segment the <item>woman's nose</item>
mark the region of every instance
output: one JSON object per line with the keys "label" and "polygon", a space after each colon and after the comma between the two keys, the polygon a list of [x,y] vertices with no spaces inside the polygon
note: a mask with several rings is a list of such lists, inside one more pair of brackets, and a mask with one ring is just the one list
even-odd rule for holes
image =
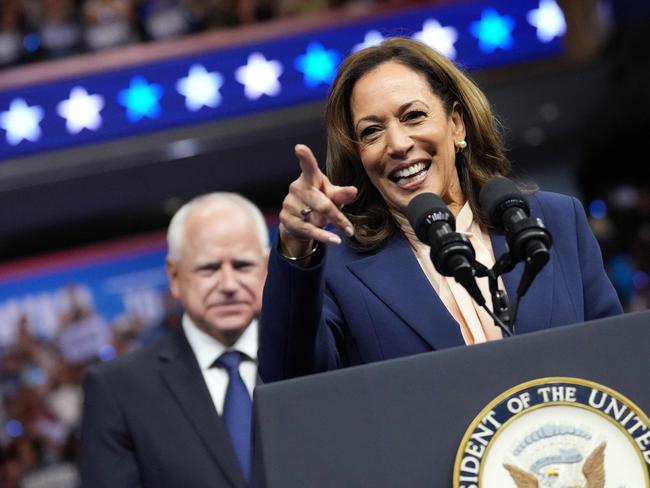
{"label": "woman's nose", "polygon": [[405,128],[399,125],[395,125],[388,128],[386,132],[387,142],[387,150],[389,155],[394,158],[402,158],[406,156],[409,151],[413,146],[413,141]]}

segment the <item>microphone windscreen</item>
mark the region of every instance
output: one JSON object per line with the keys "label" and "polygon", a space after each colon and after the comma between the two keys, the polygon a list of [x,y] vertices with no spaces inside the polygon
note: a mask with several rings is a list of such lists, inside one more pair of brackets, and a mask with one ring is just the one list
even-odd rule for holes
{"label": "microphone windscreen", "polygon": [[482,188],[479,194],[479,204],[487,213],[493,224],[499,226],[504,211],[514,206],[522,208],[528,216],[530,212],[526,198],[521,192],[513,181],[505,177],[498,176],[489,180]]}
{"label": "microphone windscreen", "polygon": [[429,245],[427,231],[429,227],[439,221],[443,221],[448,223],[455,229],[455,220],[453,216],[442,199],[437,195],[433,193],[423,193],[414,197],[409,203],[407,207],[407,217],[419,240]]}

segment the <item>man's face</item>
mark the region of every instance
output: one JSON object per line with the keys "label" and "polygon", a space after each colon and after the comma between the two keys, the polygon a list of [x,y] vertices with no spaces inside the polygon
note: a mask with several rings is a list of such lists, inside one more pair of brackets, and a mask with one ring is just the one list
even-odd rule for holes
{"label": "man's face", "polygon": [[166,261],[171,293],[178,299],[196,326],[225,345],[232,345],[261,310],[262,293],[267,267],[267,250],[262,247],[252,218],[246,211],[231,205],[214,210],[197,209],[188,214],[183,231],[184,238],[180,257],[177,262]]}

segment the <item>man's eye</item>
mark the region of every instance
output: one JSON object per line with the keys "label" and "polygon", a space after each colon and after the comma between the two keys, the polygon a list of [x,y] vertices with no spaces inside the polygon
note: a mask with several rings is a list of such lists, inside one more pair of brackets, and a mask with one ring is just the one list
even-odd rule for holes
{"label": "man's eye", "polygon": [[203,266],[197,269],[197,273],[201,276],[210,276],[216,272],[219,268],[220,267],[215,265],[215,266],[210,265],[208,266]]}

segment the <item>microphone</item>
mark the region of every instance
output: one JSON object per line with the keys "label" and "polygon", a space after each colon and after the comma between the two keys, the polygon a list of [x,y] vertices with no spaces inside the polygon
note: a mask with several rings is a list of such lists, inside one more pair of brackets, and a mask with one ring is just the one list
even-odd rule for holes
{"label": "microphone", "polygon": [[494,177],[485,184],[479,194],[479,204],[486,210],[493,225],[504,230],[512,259],[513,267],[516,262],[523,261],[525,265],[524,274],[517,290],[517,294],[520,299],[526,292],[535,277],[548,261],[550,257],[549,251],[552,241],[551,237],[540,218],[530,218],[530,208],[526,198],[509,178],[502,177]]}
{"label": "microphone", "polygon": [[475,252],[469,240],[463,235],[455,231],[455,219],[441,198],[433,193],[423,193],[414,197],[407,206],[407,217],[419,240],[431,247],[430,256],[435,268],[441,275],[452,277],[465,288],[472,298],[481,306],[485,306],[485,300],[476,282],[475,275]]}

